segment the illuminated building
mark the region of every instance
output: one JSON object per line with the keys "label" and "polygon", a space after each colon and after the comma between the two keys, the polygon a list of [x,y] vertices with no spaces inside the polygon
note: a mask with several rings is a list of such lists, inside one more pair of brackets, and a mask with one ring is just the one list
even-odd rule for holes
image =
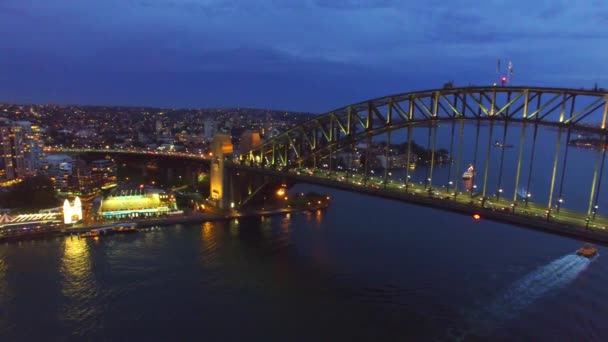
{"label": "illuminated building", "polygon": [[4,213],[0,218],[0,235],[4,236],[28,234],[29,233],[40,232],[46,230],[57,229],[61,224],[61,213],[48,213],[21,214],[16,216],[10,216]]}
{"label": "illuminated building", "polygon": [[55,191],[62,193],[68,193],[80,195],[92,193],[102,189],[106,189],[116,185],[116,166],[113,161],[104,159],[91,162],[88,166],[84,160],[76,158],[63,154],[48,155],[44,160],[42,169],[51,179],[54,183]]}
{"label": "illuminated building", "polygon": [[43,148],[39,128],[26,121],[19,121],[13,122],[9,120],[3,120],[0,124],[0,141],[2,149],[3,175],[5,178],[10,180],[24,177],[34,175],[40,165],[40,159],[43,152]]}
{"label": "illuminated building", "polygon": [[64,223],[69,224],[77,222],[81,220],[83,216],[82,213],[82,205],[79,197],[76,197],[72,206],[67,199],[64,202],[63,211]]}
{"label": "illuminated building", "polygon": [[113,161],[106,159],[102,159],[100,160],[96,160],[91,162],[89,166],[90,167],[90,171],[92,187],[99,189],[106,189],[117,185],[117,169],[116,165]]}
{"label": "illuminated building", "polygon": [[98,215],[106,219],[130,218],[141,217],[148,217],[159,216],[177,210],[175,197],[162,191],[142,190],[134,190],[122,191],[120,195],[116,196],[111,196],[103,199],[98,210]]}
{"label": "illuminated building", "polygon": [[54,155],[50,155],[46,156],[42,164],[42,168],[43,172],[50,177],[54,184],[55,190],[59,192],[67,192],[69,185],[69,180],[72,174],[72,157],[64,154],[58,154]]}

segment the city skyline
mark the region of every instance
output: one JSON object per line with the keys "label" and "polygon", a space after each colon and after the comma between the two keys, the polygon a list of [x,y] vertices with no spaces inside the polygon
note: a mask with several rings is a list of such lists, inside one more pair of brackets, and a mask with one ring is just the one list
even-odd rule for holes
{"label": "city skyline", "polygon": [[11,34],[5,35],[0,92],[1,102],[205,108],[214,107],[249,107],[324,112],[346,104],[388,94],[439,87],[452,79],[456,85],[487,85],[497,81],[496,59],[503,58],[503,71],[509,59],[514,65],[513,85],[545,85],[592,88],[595,83],[603,85],[607,68],[600,62],[604,52],[596,43],[607,35],[601,29],[608,6],[598,1],[573,5],[565,2],[529,3],[514,1],[507,3],[462,1],[458,3],[436,0],[420,5],[389,1],[259,1],[254,3],[230,1],[168,1],[154,0],[75,3],[65,0],[52,2],[6,0],[0,3],[0,29]]}

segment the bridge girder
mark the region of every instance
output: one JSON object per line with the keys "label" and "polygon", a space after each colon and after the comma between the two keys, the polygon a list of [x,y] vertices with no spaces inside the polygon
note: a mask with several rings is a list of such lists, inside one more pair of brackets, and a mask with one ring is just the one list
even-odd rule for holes
{"label": "bridge girder", "polygon": [[460,88],[439,89],[399,94],[370,100],[338,108],[295,127],[253,149],[240,157],[245,160],[262,163],[274,167],[294,166],[312,158],[322,157],[367,138],[393,130],[410,126],[423,125],[435,122],[460,120],[473,121],[491,121],[514,122],[563,127],[605,135],[608,112],[608,92],[559,88],[525,87],[464,87]]}

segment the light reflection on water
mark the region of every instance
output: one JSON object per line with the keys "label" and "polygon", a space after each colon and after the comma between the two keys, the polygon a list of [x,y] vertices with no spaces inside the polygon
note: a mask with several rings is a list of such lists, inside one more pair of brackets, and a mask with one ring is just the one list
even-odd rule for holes
{"label": "light reflection on water", "polygon": [[95,277],[92,271],[92,264],[90,248],[98,248],[99,241],[91,240],[87,240],[83,238],[71,237],[63,239],[63,253],[61,260],[60,272],[62,277],[61,285],[61,290],[63,295],[66,299],[60,310],[59,316],[62,321],[77,323],[81,325],[80,332],[85,333],[91,329],[95,329],[98,312],[96,302],[96,298],[100,295],[97,291],[97,287]]}
{"label": "light reflection on water", "polygon": [[204,222],[201,227],[201,260],[204,265],[213,265],[216,261],[217,254],[216,253],[218,246],[219,241],[218,232],[213,222]]}
{"label": "light reflection on water", "polygon": [[[493,315],[491,337],[495,326],[507,323],[525,330],[536,326],[544,338],[556,329],[566,337],[581,336],[579,329],[583,326],[595,336],[604,333],[601,323],[608,313],[596,308],[592,317],[583,312],[562,326],[544,324],[538,319],[522,319],[532,312],[552,320],[567,314],[573,305],[608,295],[605,285],[606,263],[600,259],[589,266],[575,278],[569,276],[578,264],[571,264],[571,257],[559,258],[577,247],[580,242],[487,221],[475,222],[469,217],[388,201],[337,192],[330,210],[234,221],[168,227],[131,234],[102,237],[97,241],[73,238],[0,246],[0,304],[12,303],[0,309],[0,330],[8,340],[40,340],[46,337],[42,331],[31,331],[25,336],[26,327],[48,322],[60,336],[88,340],[146,339],[167,341],[197,336],[213,340],[267,339],[274,340],[390,340],[396,336],[404,340],[430,340],[445,335],[449,327],[482,329],[459,309],[473,307],[486,316]],[[32,293],[25,290],[32,281],[31,275],[36,275],[38,297],[48,301],[41,305],[30,301]],[[542,283],[561,289],[555,296],[547,296]],[[562,268],[567,276],[555,279],[550,276]],[[524,333],[515,340],[529,340],[533,335]],[[21,310],[39,315],[18,315]],[[549,304],[553,310],[542,311]]]}

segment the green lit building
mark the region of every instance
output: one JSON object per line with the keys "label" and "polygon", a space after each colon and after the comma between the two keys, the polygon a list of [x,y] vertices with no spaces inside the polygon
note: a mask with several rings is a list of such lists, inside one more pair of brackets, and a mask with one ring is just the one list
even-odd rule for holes
{"label": "green lit building", "polygon": [[123,191],[118,195],[110,196],[102,200],[98,210],[98,215],[106,219],[127,219],[132,218],[155,217],[168,214],[177,210],[175,196],[162,191],[146,190],[131,190],[127,191]]}

